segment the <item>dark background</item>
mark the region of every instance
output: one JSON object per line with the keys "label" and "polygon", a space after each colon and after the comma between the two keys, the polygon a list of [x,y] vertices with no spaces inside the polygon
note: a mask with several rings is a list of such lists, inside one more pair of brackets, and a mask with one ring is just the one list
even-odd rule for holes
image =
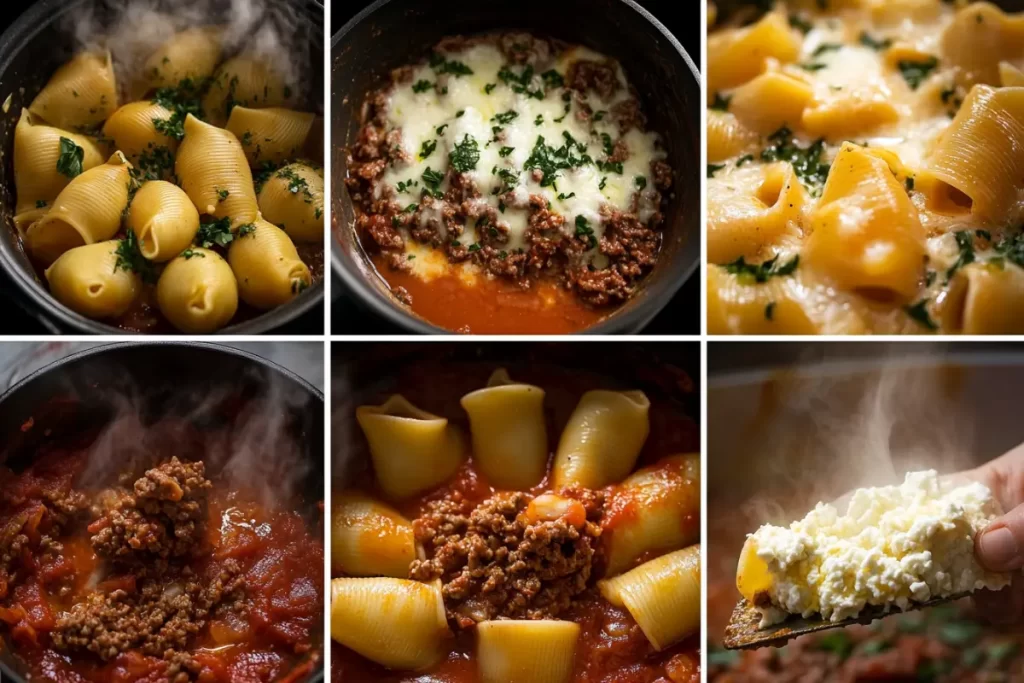
{"label": "dark background", "polygon": [[[700,67],[700,38],[702,29],[699,0],[636,0],[653,14],[673,33],[696,64]],[[699,270],[679,291],[671,302],[642,333],[649,334],[696,335],[700,333],[700,281],[702,276]],[[369,316],[353,303],[339,297],[340,283],[335,277],[332,290],[335,294],[331,312],[332,332],[336,334],[403,334],[402,330]],[[336,33],[356,14],[370,4],[373,0],[331,0],[331,34]],[[444,0],[422,0],[426,4],[434,3],[443,8]],[[514,13],[513,1],[509,6]]]}

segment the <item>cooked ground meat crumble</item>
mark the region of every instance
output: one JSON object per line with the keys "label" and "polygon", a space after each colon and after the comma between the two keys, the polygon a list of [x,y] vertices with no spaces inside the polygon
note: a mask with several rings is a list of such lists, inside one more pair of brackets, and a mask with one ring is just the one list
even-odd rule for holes
{"label": "cooked ground meat crumble", "polygon": [[421,581],[442,580],[442,591],[449,620],[459,628],[468,628],[479,622],[502,617],[514,619],[552,619],[565,611],[574,597],[584,592],[590,579],[604,505],[604,494],[583,489],[565,489],[558,494],[581,501],[586,511],[586,521],[578,528],[563,519],[532,522],[525,513],[532,497],[523,492],[504,492],[496,494],[474,507],[457,493],[430,503],[425,513],[414,522],[416,537],[426,550],[429,559],[412,562],[410,577]]}
{"label": "cooked ground meat crumble", "polygon": [[[436,46],[429,59],[437,81],[420,78],[424,64],[394,70],[391,85],[369,95],[363,106],[361,131],[347,151],[347,187],[357,210],[355,227],[368,251],[380,253],[388,268],[409,273],[417,266],[407,254],[408,240],[443,252],[451,264],[470,262],[487,274],[510,281],[526,291],[540,280],[554,280],[592,306],[608,306],[627,300],[656,262],[660,246],[664,211],[673,182],[672,168],[657,154],[647,167],[624,173],[623,166],[633,155],[625,139],[630,130],[646,134],[646,121],[637,98],[614,61],[587,51],[566,66],[560,60],[573,46],[518,33],[447,39]],[[558,122],[570,116],[590,137],[579,141],[566,131],[562,140],[533,136],[526,145],[534,154],[515,163],[508,125],[520,117],[515,108],[483,119],[491,139],[455,132],[465,110],[427,134],[431,139],[411,143],[388,115],[398,89],[438,95],[442,103],[473,70],[461,61],[482,45],[495,46],[506,63],[484,88],[488,96],[508,86],[523,102],[552,100],[565,110]],[[566,203],[577,193],[558,190],[564,175],[596,167],[591,193],[604,190],[609,176],[625,183],[622,200],[614,201],[604,195],[591,211]],[[513,240],[508,208],[526,212],[524,232]],[[502,150],[494,165],[482,162],[489,148]],[[482,174],[491,189],[477,187]],[[545,116],[537,115],[536,126],[545,124]],[[538,183],[550,196],[537,193]]]}

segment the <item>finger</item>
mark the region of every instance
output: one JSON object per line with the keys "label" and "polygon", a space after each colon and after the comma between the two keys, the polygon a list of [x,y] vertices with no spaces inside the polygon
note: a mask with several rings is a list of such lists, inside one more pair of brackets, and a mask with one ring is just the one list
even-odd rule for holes
{"label": "finger", "polygon": [[1024,566],[1024,505],[1017,507],[991,523],[975,540],[975,553],[979,562],[990,571],[1002,572],[1018,570]]}
{"label": "finger", "polygon": [[977,614],[986,621],[995,624],[1006,624],[1018,622],[1024,614],[1024,583],[1017,577],[1012,585],[999,591],[982,590],[974,593],[973,597]]}

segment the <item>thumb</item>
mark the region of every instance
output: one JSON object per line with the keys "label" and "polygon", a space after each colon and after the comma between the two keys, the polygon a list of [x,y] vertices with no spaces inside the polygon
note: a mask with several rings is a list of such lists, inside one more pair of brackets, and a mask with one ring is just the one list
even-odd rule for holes
{"label": "thumb", "polygon": [[1024,568],[1024,505],[1020,505],[993,522],[975,539],[975,553],[980,563],[989,571],[1005,572]]}

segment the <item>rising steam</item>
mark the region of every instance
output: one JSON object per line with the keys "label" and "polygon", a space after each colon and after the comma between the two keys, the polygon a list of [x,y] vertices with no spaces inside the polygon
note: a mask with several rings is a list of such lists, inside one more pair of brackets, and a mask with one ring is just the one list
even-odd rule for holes
{"label": "rising steam", "polygon": [[319,53],[319,30],[293,4],[276,0],[96,0],[95,4],[86,3],[83,9],[66,15],[61,29],[73,36],[79,49],[111,49],[119,83],[131,83],[141,71],[145,60],[176,32],[188,27],[215,26],[220,27],[225,59],[239,52],[250,52],[267,59],[288,82],[296,85],[304,95],[321,87],[313,81],[314,61]]}

